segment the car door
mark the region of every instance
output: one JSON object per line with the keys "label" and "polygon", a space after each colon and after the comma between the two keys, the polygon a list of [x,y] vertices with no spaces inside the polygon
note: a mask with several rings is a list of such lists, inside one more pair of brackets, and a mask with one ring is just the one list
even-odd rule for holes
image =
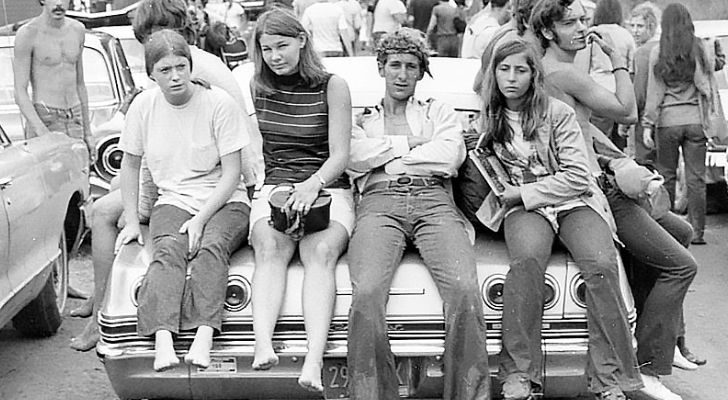
{"label": "car door", "polygon": [[33,153],[34,141],[46,140],[45,136],[28,140],[13,141],[3,148],[0,158],[0,182],[3,182],[2,199],[8,226],[7,235],[7,274],[12,287],[21,287],[40,270],[44,267],[52,256],[51,251],[48,247],[47,227],[48,223],[47,195],[42,175],[36,158]]}
{"label": "car door", "polygon": [[[3,193],[6,179],[1,171],[0,173],[0,308],[9,300],[12,295],[12,289],[9,282],[8,269],[8,244],[9,240],[8,223],[8,219],[5,207],[5,201]],[[0,159],[4,157],[5,148],[9,146],[9,141],[0,126]]]}

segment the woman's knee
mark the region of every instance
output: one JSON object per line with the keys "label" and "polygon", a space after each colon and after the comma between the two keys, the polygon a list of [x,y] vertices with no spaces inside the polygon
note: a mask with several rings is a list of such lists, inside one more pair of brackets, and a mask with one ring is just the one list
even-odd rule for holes
{"label": "woman's knee", "polygon": [[314,243],[300,244],[299,250],[302,263],[306,266],[316,266],[316,265],[328,268],[335,265],[341,253],[341,248],[328,241],[318,241]]}
{"label": "woman's knee", "polygon": [[123,212],[123,204],[119,193],[112,192],[95,201],[93,205],[92,224],[95,230],[98,226],[101,230],[103,227],[112,226],[115,230],[118,221]]}

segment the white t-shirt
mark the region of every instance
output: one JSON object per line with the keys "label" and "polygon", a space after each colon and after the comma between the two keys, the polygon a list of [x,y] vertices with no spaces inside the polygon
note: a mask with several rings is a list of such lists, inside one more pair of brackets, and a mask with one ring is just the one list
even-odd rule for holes
{"label": "white t-shirt", "polygon": [[237,3],[233,1],[231,5],[226,2],[216,3],[208,2],[205,7],[205,11],[208,15],[211,24],[215,22],[222,22],[238,34],[241,34],[244,29],[243,24],[245,20],[245,10]]}
{"label": "white t-shirt", "polygon": [[[132,103],[126,115],[126,121],[119,144],[122,151],[139,156],[145,156],[153,180],[159,191],[158,204],[174,205],[193,214],[197,214],[218,184],[222,175],[221,157],[240,150],[248,144],[248,139],[240,128],[243,124],[238,107],[232,98],[221,89],[214,87],[208,90],[198,85],[193,85],[194,94],[186,104],[179,106],[169,104],[158,87],[144,91]],[[242,202],[250,204],[241,181],[228,202]]]}
{"label": "white t-shirt", "polygon": [[343,51],[340,35],[348,33],[348,26],[344,12],[340,6],[330,2],[326,1],[313,4],[306,8],[301,18],[301,23],[304,27],[311,35],[313,39],[314,49],[319,52],[330,51]]}
{"label": "white t-shirt", "polygon": [[473,18],[466,28],[462,41],[461,58],[475,58],[480,59],[485,49],[492,39],[500,26],[497,19],[493,17],[490,13],[484,13]]}
{"label": "white t-shirt", "polygon": [[379,0],[374,11],[374,20],[372,32],[382,32],[391,33],[397,30],[402,25],[392,16],[396,14],[406,14],[407,11],[405,5],[399,0]]}

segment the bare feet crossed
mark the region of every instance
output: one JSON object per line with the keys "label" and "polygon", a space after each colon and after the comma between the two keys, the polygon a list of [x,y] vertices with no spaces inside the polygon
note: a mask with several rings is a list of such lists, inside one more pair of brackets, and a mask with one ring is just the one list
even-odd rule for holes
{"label": "bare feet crossed", "polygon": [[208,368],[210,364],[210,350],[212,349],[213,335],[214,332],[212,327],[206,326],[200,326],[197,330],[194,340],[190,347],[188,352],[184,357],[184,362],[202,368]]}
{"label": "bare feet crossed", "polygon": [[278,364],[279,360],[272,346],[259,346],[256,342],[254,358],[252,365],[253,370],[265,370],[269,369]]}
{"label": "bare feet crossed", "polygon": [[309,391],[319,393],[323,392],[322,380],[321,376],[322,372],[322,362],[305,360],[302,369],[301,374],[298,379],[298,384],[303,388]]}
{"label": "bare feet crossed", "polygon": [[154,367],[155,371],[160,372],[176,367],[180,362],[176,355],[173,345],[173,339],[170,331],[164,330],[160,330],[155,333],[155,352]]}

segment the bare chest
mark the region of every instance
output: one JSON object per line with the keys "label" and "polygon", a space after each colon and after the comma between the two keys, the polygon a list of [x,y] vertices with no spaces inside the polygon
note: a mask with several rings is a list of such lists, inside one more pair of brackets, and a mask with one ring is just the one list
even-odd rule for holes
{"label": "bare chest", "polygon": [[33,46],[33,62],[50,67],[65,64],[75,65],[80,56],[81,48],[79,38],[70,31],[66,32],[61,31],[54,34],[51,32],[41,32],[35,39]]}
{"label": "bare chest", "polygon": [[385,116],[384,123],[385,131],[387,135],[397,135],[408,136],[413,135],[412,131],[406,119],[406,115],[400,114],[402,115],[397,115]]}

